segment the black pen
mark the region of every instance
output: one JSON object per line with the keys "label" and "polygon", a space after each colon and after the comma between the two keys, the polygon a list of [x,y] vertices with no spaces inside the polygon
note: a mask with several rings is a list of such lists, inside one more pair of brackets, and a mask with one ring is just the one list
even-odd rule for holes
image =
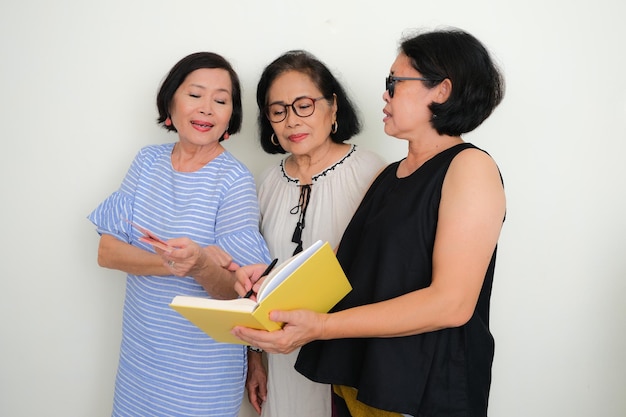
{"label": "black pen", "polygon": [[[275,258],[268,266],[258,279],[260,279],[265,276],[269,274],[276,264],[279,258]],[[251,297],[254,292],[252,288],[245,294],[244,298],[248,298]]]}

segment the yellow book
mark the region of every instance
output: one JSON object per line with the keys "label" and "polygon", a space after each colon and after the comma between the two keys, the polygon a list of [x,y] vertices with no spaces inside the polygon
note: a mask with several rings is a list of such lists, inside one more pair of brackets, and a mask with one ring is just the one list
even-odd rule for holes
{"label": "yellow book", "polygon": [[281,329],[284,324],[269,320],[269,311],[282,310],[307,309],[322,313],[327,312],[349,292],[352,288],[334,253],[329,244],[320,240],[302,252],[279,264],[265,279],[257,295],[257,301],[246,298],[227,300],[220,300],[200,297],[176,296],[172,301],[170,306],[218,342],[241,344],[247,344],[231,334],[231,329],[236,326],[242,326],[270,331]]}

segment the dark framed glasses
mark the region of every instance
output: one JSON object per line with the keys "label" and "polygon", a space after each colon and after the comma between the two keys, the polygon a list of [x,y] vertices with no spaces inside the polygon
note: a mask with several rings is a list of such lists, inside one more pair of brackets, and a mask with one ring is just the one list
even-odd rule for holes
{"label": "dark framed glasses", "polygon": [[390,75],[385,79],[386,90],[389,92],[389,96],[392,98],[394,97],[395,85],[397,81],[415,80],[422,81],[434,81],[428,78],[420,77],[398,77]]}
{"label": "dark framed glasses", "polygon": [[266,110],[266,115],[270,122],[275,123],[279,123],[286,119],[289,106],[295,114],[300,117],[309,117],[315,112],[315,103],[324,98],[323,96],[317,98],[303,97],[297,98],[294,102],[290,104],[274,103],[269,105]]}

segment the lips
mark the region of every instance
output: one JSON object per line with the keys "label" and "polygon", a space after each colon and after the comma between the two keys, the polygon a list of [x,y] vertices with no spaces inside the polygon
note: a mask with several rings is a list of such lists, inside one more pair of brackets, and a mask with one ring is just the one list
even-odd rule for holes
{"label": "lips", "polygon": [[210,123],[201,121],[197,121],[193,120],[195,121],[191,121],[192,126],[196,129],[202,131],[207,131],[211,129],[214,125]]}
{"label": "lips", "polygon": [[288,139],[293,142],[299,142],[305,139],[308,135],[304,133],[299,133],[301,134],[295,134],[289,135]]}

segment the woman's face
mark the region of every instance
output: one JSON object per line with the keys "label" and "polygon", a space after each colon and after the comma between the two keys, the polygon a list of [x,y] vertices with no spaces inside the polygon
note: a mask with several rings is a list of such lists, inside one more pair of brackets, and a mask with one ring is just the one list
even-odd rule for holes
{"label": "woman's face", "polygon": [[170,115],[172,122],[178,133],[180,141],[191,145],[203,146],[217,142],[228,128],[233,109],[232,96],[232,85],[229,73],[225,69],[202,68],[189,73],[183,82],[175,92],[170,105]]}
{"label": "woman's face", "polygon": [[[314,111],[310,116],[304,117],[298,116],[290,105],[286,109],[287,115],[283,121],[271,123],[277,139],[285,151],[297,155],[309,155],[321,146],[331,142],[330,134],[332,125],[336,119],[336,100],[331,106],[324,98],[314,101]],[[268,107],[273,104],[292,105],[296,99],[307,97],[315,100],[322,97],[322,93],[307,75],[296,71],[290,71],[282,74],[275,79],[268,90],[267,99]],[[307,109],[303,107],[298,109],[301,113]]]}
{"label": "woman's face", "polygon": [[[385,133],[396,138],[409,139],[426,130],[433,131],[430,121],[433,115],[428,107],[434,100],[436,91],[425,86],[424,81],[412,80],[402,80],[395,83],[394,97],[391,98],[388,91],[384,91],[383,98],[386,104],[383,110],[385,116],[383,120]],[[390,75],[398,77],[423,77],[420,73],[413,68],[408,57],[401,53],[397,57],[390,69]]]}

